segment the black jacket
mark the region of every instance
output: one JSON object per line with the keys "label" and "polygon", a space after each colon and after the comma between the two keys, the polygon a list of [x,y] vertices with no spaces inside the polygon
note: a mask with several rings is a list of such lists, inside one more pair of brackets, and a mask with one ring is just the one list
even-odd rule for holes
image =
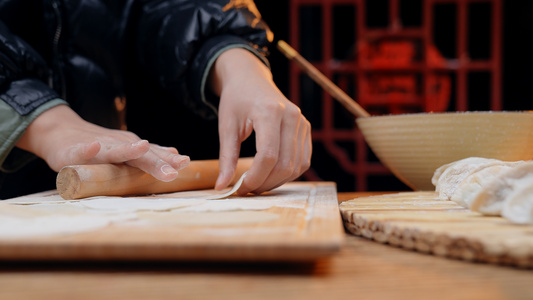
{"label": "black jacket", "polygon": [[5,0],[0,2],[0,92],[9,95],[25,95],[2,98],[22,114],[27,113],[49,98],[58,96],[66,100],[82,114],[86,110],[90,110],[91,102],[104,101],[107,107],[116,96],[125,96],[124,81],[128,80],[124,65],[134,59],[141,67],[140,72],[147,72],[175,97],[187,103],[198,111],[202,109],[200,82],[207,63],[214,53],[229,44],[243,44],[262,51],[268,44],[268,27],[254,14],[255,8],[252,1],[188,1],[184,0],[164,1],[134,0]]}
{"label": "black jacket", "polygon": [[[188,0],[0,0],[0,116],[0,140],[3,144],[0,150],[0,163],[4,171],[18,136],[6,138],[12,130],[4,125],[11,110],[14,118],[35,117],[35,111],[52,101],[65,100],[84,119],[103,126],[117,128],[120,120],[116,110],[115,99],[125,98],[129,106],[130,99],[147,104],[155,101],[150,94],[190,109],[205,118],[214,117],[218,99],[210,97],[203,86],[209,67],[220,51],[228,47],[245,47],[265,61],[266,48],[272,40],[272,34],[260,17],[252,0],[216,0],[210,1]],[[151,91],[140,96],[139,85],[150,86],[143,91]],[[19,138],[28,122],[19,125]]]}

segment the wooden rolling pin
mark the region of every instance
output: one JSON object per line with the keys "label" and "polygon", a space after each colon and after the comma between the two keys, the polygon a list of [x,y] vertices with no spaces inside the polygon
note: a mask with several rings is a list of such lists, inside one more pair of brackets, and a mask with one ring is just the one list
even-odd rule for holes
{"label": "wooden rolling pin", "polygon": [[[181,191],[213,188],[219,173],[218,160],[195,160],[183,169],[178,171],[178,177],[170,182],[164,182],[159,180],[139,169],[130,166],[117,164],[75,165],[65,167],[59,171],[56,181],[57,190],[64,199],[70,200],[96,196],[116,196],[139,195],[174,192]],[[239,158],[232,185],[240,178],[242,174],[250,169],[253,158]]]}

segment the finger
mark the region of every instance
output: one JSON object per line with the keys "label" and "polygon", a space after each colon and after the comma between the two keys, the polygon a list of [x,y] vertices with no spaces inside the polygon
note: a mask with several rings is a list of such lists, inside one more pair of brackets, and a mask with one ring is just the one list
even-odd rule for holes
{"label": "finger", "polygon": [[268,187],[264,190],[259,189],[256,191],[252,191],[255,193],[260,193],[265,191],[274,189],[282,185],[287,182],[293,181],[302,175],[305,171],[309,169],[311,162],[312,147],[311,132],[311,126],[309,122],[303,117],[302,121],[300,124],[298,151],[296,152],[296,156],[293,175],[283,181],[277,183]]}
{"label": "finger", "polygon": [[256,143],[257,153],[254,158],[252,165],[241,187],[237,192],[238,195],[245,195],[250,192],[254,191],[261,187],[272,171],[278,160],[280,144],[280,140],[281,120],[271,120],[263,120],[257,123],[257,125],[254,124],[256,136]]}
{"label": "finger", "polygon": [[297,161],[298,153],[302,150],[301,141],[303,140],[302,136],[306,134],[300,130],[302,129],[301,122],[302,124],[301,115],[299,109],[288,108],[282,123],[281,128],[279,152],[279,156],[276,164],[262,185],[251,191],[255,193],[261,193],[279,186],[290,180],[294,175],[299,167],[299,161]]}
{"label": "finger", "polygon": [[302,115],[302,119],[300,123],[298,150],[296,154],[294,173],[288,181],[292,181],[295,180],[303,174],[310,166],[310,161],[312,148],[311,135],[311,127],[309,122]]}
{"label": "finger", "polygon": [[161,146],[156,144],[152,144],[152,145],[157,147],[163,150],[170,152],[174,154],[179,154],[179,152],[176,147],[171,147]]}
{"label": "finger", "polygon": [[190,161],[189,156],[179,154],[176,148],[172,147],[163,147],[155,144],[151,144],[151,148],[150,149],[153,153],[173,167],[176,170],[180,170],[189,165]]}
{"label": "finger", "polygon": [[93,157],[97,155],[101,147],[99,142],[95,141],[90,143],[82,143],[74,145],[70,147],[64,152],[58,153],[55,159],[51,159],[48,163],[54,171],[58,171],[65,166],[70,165],[87,164]]}
{"label": "finger", "polygon": [[106,142],[100,142],[101,148],[99,152],[91,161],[91,163],[119,163],[140,158],[141,157],[150,150],[150,145],[148,141],[144,140],[141,140],[133,143],[125,142],[114,142],[110,143]]}
{"label": "finger", "polygon": [[[233,179],[240,151],[241,140],[238,133],[239,133],[238,126],[235,121],[229,120],[226,124],[222,123],[219,130],[220,147],[219,154],[219,175],[215,184],[215,189],[220,190],[227,187]],[[244,130],[245,140],[249,135],[246,129]]]}
{"label": "finger", "polygon": [[101,146],[100,142],[96,141],[94,141],[94,142],[86,144],[83,148],[80,154],[80,158],[83,162],[87,162],[98,154],[101,148]]}
{"label": "finger", "polygon": [[143,157],[125,162],[125,164],[138,168],[147,173],[151,175],[155,178],[162,181],[167,182],[171,181],[177,178],[178,174],[178,171],[165,161],[159,158],[158,156],[151,152],[150,152],[143,156]]}
{"label": "finger", "polygon": [[313,147],[312,140],[312,136],[311,132],[312,128],[311,124],[306,118],[306,126],[305,128],[306,134],[303,151],[302,163],[300,173],[300,175],[307,171],[311,166],[312,151]]}

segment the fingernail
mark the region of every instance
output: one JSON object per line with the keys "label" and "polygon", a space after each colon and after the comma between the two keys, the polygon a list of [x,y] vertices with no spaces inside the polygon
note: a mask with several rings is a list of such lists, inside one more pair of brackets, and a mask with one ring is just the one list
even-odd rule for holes
{"label": "fingernail", "polygon": [[220,172],[218,176],[216,181],[215,188],[217,190],[221,190],[227,187],[229,184],[228,180],[225,178],[227,177],[224,172]]}
{"label": "fingernail", "polygon": [[135,142],[130,145],[133,147],[135,147],[143,144],[147,142],[146,140],[142,140]]}
{"label": "fingernail", "polygon": [[190,160],[189,156],[183,155],[178,155],[173,158],[173,162],[177,164],[181,168],[183,168],[190,164]]}
{"label": "fingernail", "polygon": [[164,165],[161,167],[161,171],[166,175],[174,175],[179,173],[173,168],[169,165]]}

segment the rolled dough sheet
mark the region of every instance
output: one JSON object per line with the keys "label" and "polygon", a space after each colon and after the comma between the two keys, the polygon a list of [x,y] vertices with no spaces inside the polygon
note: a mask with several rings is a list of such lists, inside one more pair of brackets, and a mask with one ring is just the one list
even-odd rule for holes
{"label": "rolled dough sheet", "polygon": [[[215,193],[208,194],[203,196],[201,195],[189,198],[185,197],[165,197],[161,198],[151,197],[134,197],[130,198],[116,197],[96,197],[84,199],[79,201],[79,205],[90,209],[111,211],[116,212],[158,211],[165,211],[179,208],[199,205],[204,204],[208,200],[224,199],[235,193],[240,187],[246,175],[246,171],[230,190],[221,194]],[[229,207],[224,210],[235,210],[236,205],[233,203],[233,208]],[[220,203],[211,209],[216,209],[216,207],[223,207]],[[204,207],[198,211],[204,211],[207,209],[205,205]]]}
{"label": "rolled dough sheet", "polygon": [[[21,238],[31,236],[40,236],[70,234],[99,229],[112,223],[123,222],[129,224],[141,224],[145,223],[185,226],[201,226],[220,225],[227,226],[251,224],[272,221],[281,217],[277,214],[268,210],[273,207],[283,207],[306,208],[305,201],[291,197],[286,197],[285,193],[293,195],[304,187],[297,185],[288,186],[283,192],[267,192],[257,197],[235,197],[227,198],[235,193],[242,183],[245,175],[243,175],[230,191],[221,193],[211,190],[196,191],[138,197],[96,197],[71,201],[65,201],[54,191],[42,193],[31,197],[7,200],[0,202],[0,238]],[[304,192],[301,197],[309,197]]]}
{"label": "rolled dough sheet", "polygon": [[44,209],[33,206],[19,206],[1,203],[0,208],[0,239],[12,239],[32,237],[43,237],[51,235],[68,234],[90,231],[105,227],[114,222],[121,222],[135,218],[137,215],[127,214],[100,215],[81,213],[78,211],[74,212],[69,209],[65,209],[62,205],[55,205],[57,209]]}
{"label": "rolled dough sheet", "polygon": [[182,213],[174,211],[172,212],[139,212],[138,215],[139,220],[162,225],[189,226],[231,226],[242,225],[266,222],[277,220],[280,216],[276,213],[264,211],[239,211],[205,212],[200,212]]}
{"label": "rolled dough sheet", "polygon": [[93,230],[105,227],[110,223],[106,218],[90,218],[89,220],[85,217],[81,216],[73,217],[62,216],[48,217],[36,217],[31,220],[28,220],[20,218],[1,216],[0,221],[1,226],[0,231],[0,238],[7,239],[21,238],[37,236],[44,236],[58,234],[76,233]]}
{"label": "rolled dough sheet", "polygon": [[247,172],[244,172],[239,179],[235,184],[229,191],[221,193],[222,194],[217,194],[210,196],[207,197],[207,200],[214,200],[226,198],[232,195],[239,189],[243,182],[247,174]]}
{"label": "rolled dough sheet", "polygon": [[51,190],[53,191],[48,191],[35,194],[31,196],[26,196],[20,197],[4,200],[2,200],[2,203],[14,204],[23,205],[27,205],[47,203],[67,203],[68,201],[63,199],[55,190]]}
{"label": "rolled dough sheet", "polygon": [[276,205],[276,203],[272,201],[268,200],[239,198],[235,199],[210,200],[199,205],[184,207],[175,211],[184,212],[215,212],[228,211],[251,210],[266,210]]}
{"label": "rolled dough sheet", "polygon": [[165,211],[182,207],[204,204],[206,199],[196,198],[133,198],[111,197],[97,197],[99,198],[88,199],[77,202],[76,204],[91,210],[98,210],[119,213],[145,211]]}
{"label": "rolled dough sheet", "polygon": [[70,203],[42,203],[44,204],[20,205],[8,205],[12,208],[10,209],[13,213],[17,208],[21,214],[23,211],[25,214],[30,216],[57,215],[81,215],[87,213],[87,209]]}

